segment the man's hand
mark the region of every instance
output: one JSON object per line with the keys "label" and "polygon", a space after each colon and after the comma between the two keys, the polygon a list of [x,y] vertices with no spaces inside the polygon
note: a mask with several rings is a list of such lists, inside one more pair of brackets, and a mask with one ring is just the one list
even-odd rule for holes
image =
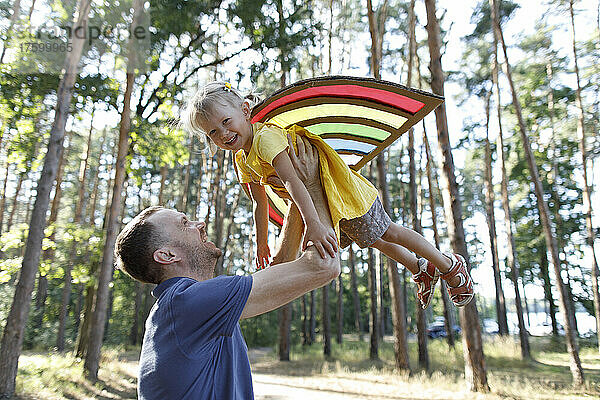
{"label": "man's hand", "polygon": [[338,250],[335,232],[332,228],[328,228],[320,222],[318,222],[307,225],[302,246],[303,252],[311,242],[315,247],[323,259],[328,254],[332,257],[336,256]]}
{"label": "man's hand", "polygon": [[295,169],[300,180],[302,180],[307,187],[312,186],[320,186],[319,165],[319,157],[318,152],[309,141],[305,137],[297,136],[297,140],[298,156],[296,153],[292,144],[291,135],[287,135],[290,150],[289,153],[290,159]]}

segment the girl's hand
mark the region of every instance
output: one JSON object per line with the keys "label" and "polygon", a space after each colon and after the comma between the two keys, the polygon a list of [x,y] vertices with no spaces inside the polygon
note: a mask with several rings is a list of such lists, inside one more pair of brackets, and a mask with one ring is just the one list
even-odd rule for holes
{"label": "girl's hand", "polygon": [[335,231],[331,228],[327,229],[320,221],[307,226],[303,241],[302,250],[307,250],[308,242],[312,242],[322,258],[326,258],[326,254],[328,254],[332,257],[335,257],[338,251]]}
{"label": "girl's hand", "polygon": [[265,242],[261,244],[257,242],[257,249],[255,263],[256,261],[257,270],[261,270],[269,266],[270,262],[270,256],[271,258],[270,250],[268,244]]}

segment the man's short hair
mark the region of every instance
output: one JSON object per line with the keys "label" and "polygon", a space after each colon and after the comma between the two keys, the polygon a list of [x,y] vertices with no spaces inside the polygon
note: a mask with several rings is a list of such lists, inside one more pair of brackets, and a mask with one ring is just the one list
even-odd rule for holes
{"label": "man's short hair", "polygon": [[150,216],[160,210],[165,208],[161,206],[152,206],[144,210],[130,221],[122,230],[119,234],[116,240],[114,254],[117,268],[128,274],[133,278],[142,282],[158,284],[162,279],[162,270],[153,259],[153,253],[168,240],[157,226],[147,220]]}

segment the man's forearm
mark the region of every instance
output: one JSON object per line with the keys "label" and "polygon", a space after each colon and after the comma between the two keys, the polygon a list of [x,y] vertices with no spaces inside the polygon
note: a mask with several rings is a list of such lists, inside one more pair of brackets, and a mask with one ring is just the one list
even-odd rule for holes
{"label": "man's forearm", "polygon": [[330,213],[327,201],[324,195],[323,189],[319,180],[313,181],[306,184],[306,188],[312,200],[320,220],[322,224],[329,228],[333,227]]}

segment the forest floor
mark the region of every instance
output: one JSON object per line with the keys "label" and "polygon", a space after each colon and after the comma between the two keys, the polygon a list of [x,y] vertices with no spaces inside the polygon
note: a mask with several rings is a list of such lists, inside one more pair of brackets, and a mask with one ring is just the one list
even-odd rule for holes
{"label": "forest floor", "polygon": [[[586,379],[585,388],[574,389],[571,385],[568,356],[563,341],[550,338],[531,337],[534,361],[521,361],[518,342],[511,339],[485,338],[486,365],[491,392],[487,394],[470,393],[465,385],[462,347],[460,342],[451,350],[443,340],[429,340],[430,372],[417,371],[416,344],[410,340],[411,366],[414,372],[410,375],[394,371],[392,338],[387,338],[380,346],[380,361],[368,360],[369,343],[347,334],[342,345],[332,342],[332,358],[323,358],[320,342],[310,346],[295,346],[290,353],[291,362],[280,362],[272,348],[251,349],[249,353],[252,366],[255,396],[257,400],[382,399],[403,400],[420,399],[585,399],[600,398],[600,355],[595,347],[582,346],[580,354]],[[52,353],[26,352],[20,357],[17,384],[18,400],[55,399],[135,399],[138,349],[104,349],[99,382],[91,383],[82,376],[83,363],[69,355]]]}

